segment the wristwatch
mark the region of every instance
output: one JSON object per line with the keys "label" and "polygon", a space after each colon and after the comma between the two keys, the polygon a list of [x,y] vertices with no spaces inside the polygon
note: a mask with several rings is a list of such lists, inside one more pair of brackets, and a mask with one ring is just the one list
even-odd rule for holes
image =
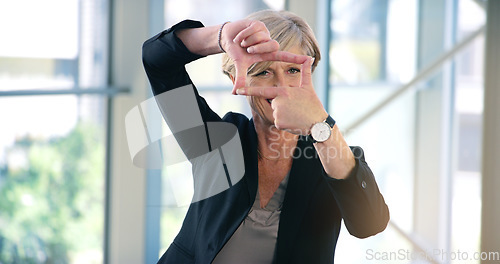
{"label": "wristwatch", "polygon": [[312,141],[312,143],[321,142],[323,142],[327,140],[331,135],[331,130],[335,124],[335,121],[329,114],[328,117],[322,122],[315,123],[311,128],[310,138]]}

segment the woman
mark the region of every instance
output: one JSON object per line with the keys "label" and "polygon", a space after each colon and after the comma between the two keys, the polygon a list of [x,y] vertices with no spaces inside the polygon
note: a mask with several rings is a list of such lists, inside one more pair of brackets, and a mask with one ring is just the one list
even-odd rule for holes
{"label": "woman", "polygon": [[[245,172],[242,180],[216,195],[191,204],[181,230],[158,263],[334,263],[334,253],[342,218],[350,234],[362,238],[384,231],[389,219],[389,211],[366,162],[361,148],[348,146],[334,121],[321,104],[312,85],[311,74],[320,59],[319,48],[311,30],[304,20],[291,13],[265,10],[255,13],[243,20],[207,27],[198,22],[186,20],[146,41],[143,47],[143,62],[155,96],[180,87],[192,88],[205,126],[209,122],[228,122],[237,126],[243,152]],[[223,71],[234,82],[233,94],[246,96],[252,111],[252,119],[236,113],[228,113],[222,118],[212,111],[194,87],[184,66],[197,58],[224,52]],[[163,114],[168,121],[174,113],[163,109]]]}

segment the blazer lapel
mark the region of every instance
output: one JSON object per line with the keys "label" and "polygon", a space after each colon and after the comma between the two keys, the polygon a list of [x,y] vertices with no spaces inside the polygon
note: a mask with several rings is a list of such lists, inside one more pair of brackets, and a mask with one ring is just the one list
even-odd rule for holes
{"label": "blazer lapel", "polygon": [[294,155],[294,159],[290,173],[289,180],[283,204],[278,231],[278,238],[276,252],[276,259],[277,263],[289,263],[289,259],[293,248],[293,244],[296,239],[297,233],[315,188],[322,176],[322,167],[314,147],[305,137],[300,137]]}
{"label": "blazer lapel", "polygon": [[243,146],[247,150],[243,152],[248,154],[249,156],[245,157],[245,179],[247,186],[250,203],[250,206],[252,206],[254,202],[256,196],[258,185],[258,171],[257,148],[258,144],[256,131],[254,126],[253,119],[250,119],[248,126],[248,136],[249,134],[248,141]]}
{"label": "blazer lapel", "polygon": [[215,249],[209,259],[213,260],[224,245],[229,240],[240,224],[244,220],[255,200],[258,184],[258,178],[257,141],[257,136],[252,119],[248,123],[248,127],[243,128],[240,135],[244,155],[245,169],[245,174],[242,180],[246,187],[242,186],[241,192],[247,191],[247,196],[240,200],[237,199],[232,202],[238,203],[238,212],[242,212],[239,214],[229,216],[232,220],[228,222],[234,223],[234,226],[227,226],[227,232],[219,232],[220,237],[216,238],[220,241],[216,251]]}

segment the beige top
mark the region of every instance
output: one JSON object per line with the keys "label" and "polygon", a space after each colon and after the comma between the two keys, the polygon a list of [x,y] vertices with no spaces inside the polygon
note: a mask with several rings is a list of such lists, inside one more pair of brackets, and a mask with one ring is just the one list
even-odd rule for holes
{"label": "beige top", "polygon": [[288,179],[288,174],[280,184],[278,188],[265,208],[260,208],[259,190],[257,193],[255,201],[247,216],[221,250],[217,255],[213,262],[215,264],[231,264],[238,263],[242,264],[249,263],[272,263],[274,257],[281,210],[286,190]]}

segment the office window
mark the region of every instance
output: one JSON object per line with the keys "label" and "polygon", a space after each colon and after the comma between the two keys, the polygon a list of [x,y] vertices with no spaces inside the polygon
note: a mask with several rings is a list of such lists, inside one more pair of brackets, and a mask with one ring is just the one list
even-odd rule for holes
{"label": "office window", "polygon": [[380,252],[398,251],[394,247],[405,249],[412,248],[412,243],[400,235],[402,231],[411,232],[413,212],[411,205],[413,201],[414,121],[415,110],[414,93],[408,93],[359,125],[352,126],[373,107],[412,78],[415,73],[417,22],[417,1],[379,0],[366,0],[360,1],[338,0],[331,3],[330,40],[329,102],[328,111],[334,115],[349,144],[362,146],[365,151],[365,157],[376,177],[378,184],[391,212],[391,221],[397,224],[398,230],[389,226],[382,234],[362,240],[354,238],[343,228],[340,235],[335,257],[336,262],[363,263],[370,261],[379,262]]}
{"label": "office window", "polygon": [[[107,98],[103,92],[107,83],[107,50],[108,2],[104,0],[61,0],[39,1],[34,0],[6,1],[1,0],[0,5],[0,98],[0,202],[0,263],[103,263],[104,234],[106,129],[106,108]],[[95,95],[85,95],[87,90],[92,90]]]}
{"label": "office window", "polygon": [[[330,79],[333,84],[347,84],[351,85],[382,82],[398,82],[410,78],[414,71],[415,56],[411,54],[415,49],[416,11],[416,1],[368,0],[358,1],[346,0],[332,1],[331,21],[330,72]],[[406,60],[400,60],[402,55]]]}
{"label": "office window", "polygon": [[[482,133],[484,81],[484,36],[480,36],[459,54],[456,58],[456,67],[454,79],[456,91],[454,101],[455,112],[454,116],[456,124],[453,131],[455,140],[452,153],[456,153],[453,162],[453,187],[452,191],[453,197],[452,233],[451,242],[453,251],[480,252],[481,206],[481,187]],[[485,11],[476,2],[469,0],[460,0],[458,3],[457,40],[460,40],[477,30],[485,23]]]}
{"label": "office window", "polygon": [[[337,0],[332,2],[331,19],[329,112],[335,114],[340,128],[344,130],[349,144],[362,146],[391,212],[391,222],[385,232],[375,237],[362,240],[354,239],[343,229],[336,253],[336,261],[354,263],[382,260],[383,254],[392,254],[392,263],[434,263],[441,261],[448,263],[464,263],[450,255],[459,252],[466,252],[470,256],[479,250],[481,214],[481,137],[483,94],[483,63],[484,37],[479,35],[463,49],[449,53],[457,44],[476,32],[485,23],[485,13],[477,1],[466,0],[438,1],[365,0],[361,1]],[[372,116],[359,123],[360,119],[384,99],[413,80],[418,81],[394,100],[384,106]],[[432,73],[419,78],[420,71],[433,63],[446,54],[450,54],[445,63],[441,63]],[[469,258],[468,263],[480,263]]]}

